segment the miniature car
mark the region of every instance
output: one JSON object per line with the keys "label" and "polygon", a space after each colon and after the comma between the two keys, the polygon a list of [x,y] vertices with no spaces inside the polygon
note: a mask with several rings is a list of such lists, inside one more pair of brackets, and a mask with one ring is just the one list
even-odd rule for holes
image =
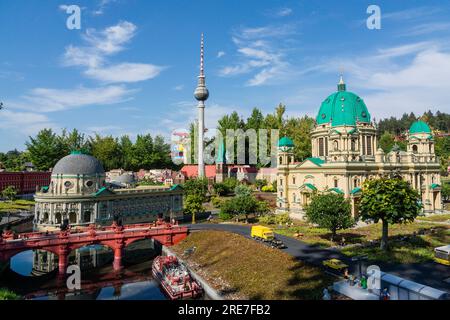
{"label": "miniature car", "polygon": [[322,262],[324,266],[328,267],[332,269],[340,271],[346,268],[348,268],[348,265],[342,262],[341,260],[337,259],[328,259],[330,260],[325,260]]}

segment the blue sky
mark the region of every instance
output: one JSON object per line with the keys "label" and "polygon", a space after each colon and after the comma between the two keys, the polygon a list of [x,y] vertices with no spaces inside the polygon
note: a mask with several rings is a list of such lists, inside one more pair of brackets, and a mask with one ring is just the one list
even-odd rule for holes
{"label": "blue sky", "polygon": [[[196,103],[193,97],[198,75],[200,33],[205,32],[207,85],[211,94],[206,111],[206,125],[212,129],[220,116],[235,110],[246,118],[254,106],[270,113],[279,102],[286,104],[289,116],[315,115],[322,101],[336,89],[339,73],[343,70],[348,89],[360,95],[365,101],[373,117],[380,118],[412,111],[420,113],[428,109],[450,112],[450,1],[339,1],[183,0],[97,0],[68,2],[48,0],[2,0],[0,6],[0,99],[7,107],[0,112],[0,151],[15,149],[23,150],[25,141],[39,130],[48,127],[56,130],[77,128],[88,135],[93,133],[135,136],[142,133],[162,134],[169,138],[171,130],[185,127],[196,117]],[[65,6],[74,4],[82,7],[81,30],[67,30]],[[370,30],[366,27],[367,9],[373,3],[381,8],[381,30]]]}

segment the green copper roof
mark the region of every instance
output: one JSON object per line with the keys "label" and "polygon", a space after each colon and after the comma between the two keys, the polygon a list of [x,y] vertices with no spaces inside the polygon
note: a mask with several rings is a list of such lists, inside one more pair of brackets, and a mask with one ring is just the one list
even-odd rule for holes
{"label": "green copper roof", "polygon": [[73,155],[79,155],[83,154],[82,151],[78,150],[72,150],[70,154]]}
{"label": "green copper roof", "polygon": [[333,188],[329,190],[332,192],[334,192],[340,194],[344,194],[344,193],[341,189],[337,188]]}
{"label": "green copper roof", "polygon": [[318,125],[331,123],[332,126],[341,126],[346,125],[353,126],[357,124],[357,122],[370,123],[371,117],[363,100],[355,94],[347,91],[344,84],[340,84],[338,89],[339,91],[334,93],[324,100],[319,110],[316,120]]}
{"label": "green copper roof", "polygon": [[181,185],[177,184],[175,184],[171,186],[170,191],[181,190],[183,189]]}
{"label": "green copper roof", "polygon": [[97,193],[92,194],[92,196],[97,197],[104,193],[105,192],[110,191],[105,187],[103,187],[96,192]]}
{"label": "green copper roof", "polygon": [[293,142],[290,138],[285,136],[286,137],[281,138],[279,141],[278,146],[281,147],[294,147],[294,143]]}
{"label": "green copper roof", "polygon": [[433,189],[439,188],[442,187],[438,184],[435,183],[431,185],[430,188]]}
{"label": "green copper roof", "polygon": [[302,187],[306,187],[312,190],[313,191],[317,191],[317,189],[314,185],[310,183],[307,183],[302,186]]}
{"label": "green copper roof", "polygon": [[325,160],[323,160],[320,158],[309,158],[305,159],[308,160],[319,166],[320,166],[325,163]]}
{"label": "green copper roof", "polygon": [[354,194],[359,193],[363,190],[359,187],[354,188],[351,192],[351,194]]}
{"label": "green copper roof", "polygon": [[409,132],[410,134],[423,133],[430,133],[431,135],[431,130],[427,123],[426,123],[423,121],[420,120],[415,122],[411,125]]}

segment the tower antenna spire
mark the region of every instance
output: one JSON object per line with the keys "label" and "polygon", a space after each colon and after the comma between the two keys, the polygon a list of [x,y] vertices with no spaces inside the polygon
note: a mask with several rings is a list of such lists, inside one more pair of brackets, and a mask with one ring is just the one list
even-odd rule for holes
{"label": "tower antenna spire", "polygon": [[200,77],[204,77],[204,35],[202,32],[201,37],[201,46],[200,69]]}
{"label": "tower antenna spire", "polygon": [[204,71],[204,35],[202,32],[201,37],[200,64],[200,74],[198,78],[198,82],[197,87],[194,93],[194,97],[198,102],[198,162],[198,178],[205,178],[205,171],[204,154],[203,156],[204,148],[204,139],[205,125],[204,118],[205,102],[209,96],[209,92],[206,86],[205,76]]}

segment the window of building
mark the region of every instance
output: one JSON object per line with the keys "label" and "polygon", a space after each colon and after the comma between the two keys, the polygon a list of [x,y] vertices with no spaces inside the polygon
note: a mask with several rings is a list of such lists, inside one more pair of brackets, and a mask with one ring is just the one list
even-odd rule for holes
{"label": "window of building", "polygon": [[336,140],[334,140],[333,143],[333,149],[334,151],[338,151],[339,149],[339,142]]}
{"label": "window of building", "polygon": [[356,151],[356,139],[352,139],[351,142],[351,151]]}
{"label": "window of building", "polygon": [[328,156],[328,138],[325,138],[325,156]]}
{"label": "window of building", "polygon": [[371,137],[369,136],[367,136],[367,155],[372,155],[372,148]]}
{"label": "window of building", "polygon": [[280,186],[284,185],[283,184],[283,179],[280,179],[279,182]]}
{"label": "window of building", "polygon": [[413,153],[416,154],[418,153],[418,146],[417,145],[413,145],[412,148]]}
{"label": "window of building", "polygon": [[296,180],[295,175],[292,179],[294,186],[296,182]]}
{"label": "window of building", "polygon": [[362,139],[362,154],[365,155],[366,155],[366,148],[365,143],[366,139],[365,141],[365,136],[363,136]]}
{"label": "window of building", "polygon": [[323,157],[324,155],[324,140],[323,138],[319,138],[319,157]]}
{"label": "window of building", "polygon": [[336,177],[334,180],[334,188],[338,188],[338,180]]}

